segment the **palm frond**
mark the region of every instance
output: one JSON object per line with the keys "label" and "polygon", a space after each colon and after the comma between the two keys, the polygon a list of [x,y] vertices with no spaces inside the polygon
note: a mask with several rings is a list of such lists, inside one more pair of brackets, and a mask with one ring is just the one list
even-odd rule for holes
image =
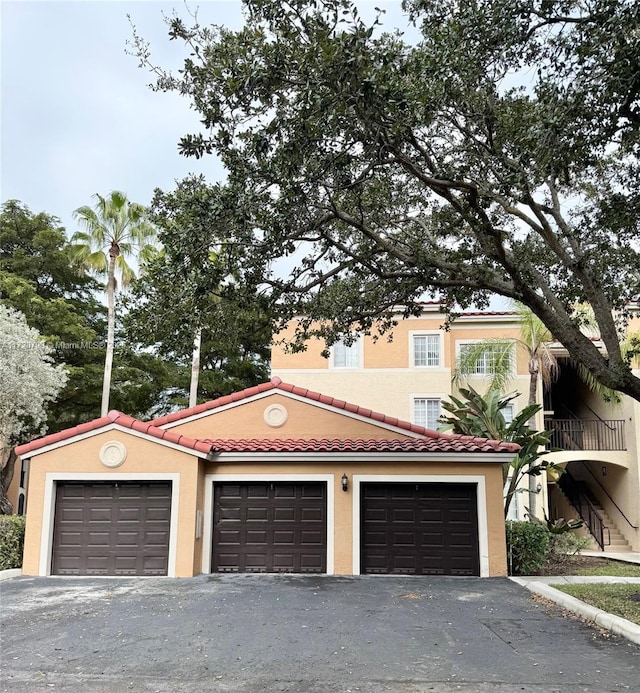
{"label": "palm frond", "polygon": [[[484,377],[489,383],[489,389],[503,391],[514,376],[514,369],[513,356],[514,344],[513,340],[497,339],[488,339],[463,345],[457,358],[452,377],[453,383],[458,386],[465,383],[472,377]],[[488,357],[491,371],[486,374],[479,373],[481,363]]]}

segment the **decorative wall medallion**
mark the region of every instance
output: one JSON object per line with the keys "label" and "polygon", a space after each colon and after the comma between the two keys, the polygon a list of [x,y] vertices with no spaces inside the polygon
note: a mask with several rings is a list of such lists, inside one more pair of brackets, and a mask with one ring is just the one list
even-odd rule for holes
{"label": "decorative wall medallion", "polygon": [[280,427],[284,425],[288,418],[288,410],[282,405],[278,404],[274,404],[267,407],[264,412],[264,420],[267,425],[274,428]]}
{"label": "decorative wall medallion", "polygon": [[123,464],[127,456],[127,450],[124,444],[119,441],[107,441],[101,448],[99,454],[99,458],[102,464],[110,468],[116,468]]}

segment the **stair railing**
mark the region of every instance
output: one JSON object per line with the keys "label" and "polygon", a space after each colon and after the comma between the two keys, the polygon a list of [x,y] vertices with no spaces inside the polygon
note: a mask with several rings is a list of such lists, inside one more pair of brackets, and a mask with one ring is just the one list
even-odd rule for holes
{"label": "stair railing", "polygon": [[[580,516],[586,525],[599,547],[603,550],[606,544],[610,544],[610,537],[609,528],[605,525],[603,520],[593,503],[586,493],[582,485],[573,478],[567,470],[559,477],[558,484]],[[607,537],[607,541],[605,545],[605,533]]]}
{"label": "stair railing", "polygon": [[634,529],[638,529],[638,526],[632,524],[625,514],[615,501],[600,482],[596,476],[593,472],[587,465],[583,465],[583,468],[587,470],[600,489],[602,491],[624,519],[628,523],[630,527]]}

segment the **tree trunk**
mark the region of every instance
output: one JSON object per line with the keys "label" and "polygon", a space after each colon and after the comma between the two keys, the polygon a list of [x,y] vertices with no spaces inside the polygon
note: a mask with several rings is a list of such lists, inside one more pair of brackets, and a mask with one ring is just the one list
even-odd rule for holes
{"label": "tree trunk", "polygon": [[[532,357],[529,367],[530,376],[529,399],[529,405],[537,404],[537,396],[538,378],[539,370],[538,365]],[[535,514],[536,509],[537,491],[537,477],[530,474],[528,476],[529,483],[528,498],[530,514]],[[529,421],[529,427],[535,429],[535,414]]]}
{"label": "tree trunk", "polygon": [[195,406],[197,402],[197,396],[199,376],[200,364],[201,332],[201,328],[197,328],[195,335],[193,349],[191,375],[189,403],[189,407]]}
{"label": "tree trunk", "polygon": [[108,329],[103,384],[101,410],[101,416],[106,416],[109,410],[109,400],[114,350],[115,320],[115,260],[117,255],[110,251],[108,270],[107,287],[108,321]]}
{"label": "tree trunk", "polygon": [[16,456],[14,449],[11,448],[6,462],[0,470],[0,514],[5,515],[12,514],[14,509],[7,496],[7,492],[14,475]]}

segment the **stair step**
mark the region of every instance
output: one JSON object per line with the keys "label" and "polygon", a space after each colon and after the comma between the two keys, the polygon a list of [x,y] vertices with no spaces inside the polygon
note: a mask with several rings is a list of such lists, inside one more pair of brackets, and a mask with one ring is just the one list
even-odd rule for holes
{"label": "stair step", "polygon": [[[624,536],[618,529],[610,517],[594,498],[590,498],[604,525],[604,538],[610,541],[605,544],[604,551],[609,551],[615,553],[631,552],[631,548]],[[587,532],[587,536],[592,539],[592,546],[589,550],[601,551],[601,550],[594,538],[589,533],[588,528],[585,523],[584,528]],[[562,489],[559,489],[564,496],[568,500]]]}

